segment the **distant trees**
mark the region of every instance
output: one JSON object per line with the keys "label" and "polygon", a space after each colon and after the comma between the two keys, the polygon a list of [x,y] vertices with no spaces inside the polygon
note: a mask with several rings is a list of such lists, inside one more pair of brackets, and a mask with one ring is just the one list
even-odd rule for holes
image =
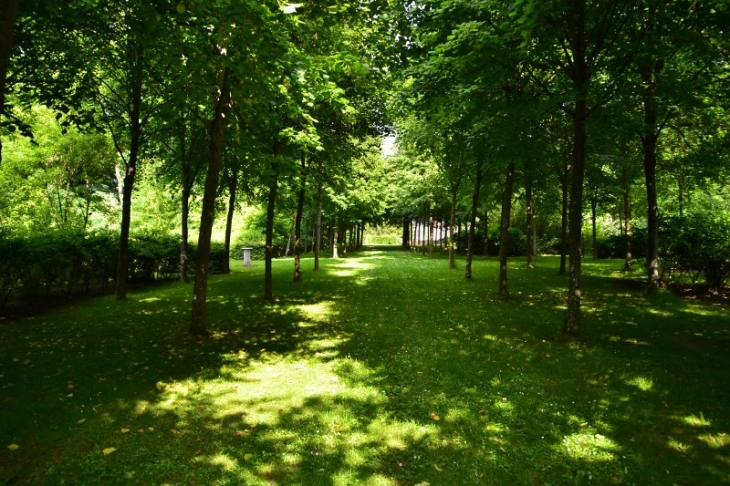
{"label": "distant trees", "polygon": [[[718,83],[727,82],[727,41],[720,25],[728,13],[721,8],[689,1],[676,2],[605,0],[573,0],[562,2],[519,1],[511,3],[491,2],[454,1],[416,2],[409,12],[414,34],[407,52],[417,54],[406,76],[407,110],[441,125],[455,119],[470,134],[470,143],[484,147],[487,161],[506,160],[524,174],[529,239],[532,230],[532,173],[536,168],[546,174],[557,170],[565,212],[563,233],[570,258],[567,310],[564,332],[576,336],[580,331],[582,235],[586,189],[594,228],[597,208],[607,193],[608,178],[602,181],[603,167],[610,165],[599,150],[607,145],[591,144],[591,137],[610,131],[625,149],[628,132],[642,145],[646,194],[648,234],[647,271],[650,291],[657,288],[659,280],[657,162],[666,148],[660,144],[660,134],[676,130],[687,143],[680,150],[690,157],[699,147],[690,136],[701,124],[686,121],[702,112],[706,116],[728,105],[716,97]],[[620,176],[623,194],[622,216],[627,239],[632,216],[630,188],[637,174],[627,166],[610,168]],[[614,149],[602,154],[633,161],[633,152],[616,153]],[[572,154],[569,160],[557,155],[567,150]],[[597,244],[595,235],[591,246],[596,258]],[[504,198],[503,211],[508,208],[508,198]],[[678,147],[674,143],[672,159]],[[532,129],[540,125],[539,134]]]}

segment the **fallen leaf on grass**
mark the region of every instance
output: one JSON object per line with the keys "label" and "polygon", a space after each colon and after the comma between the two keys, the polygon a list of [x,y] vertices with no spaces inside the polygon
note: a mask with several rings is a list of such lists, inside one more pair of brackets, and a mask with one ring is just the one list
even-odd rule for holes
{"label": "fallen leaf on grass", "polygon": [[248,453],[247,455],[246,453],[243,457],[245,461],[249,461],[253,456],[253,454]]}
{"label": "fallen leaf on grass", "polygon": [[422,482],[414,485],[415,486],[430,486],[430,483],[429,483],[425,481]]}
{"label": "fallen leaf on grass", "polygon": [[435,421],[439,421],[440,419],[440,417],[435,413],[431,413],[430,418]]}
{"label": "fallen leaf on grass", "polygon": [[12,451],[17,450],[20,446],[16,444],[10,444],[8,447],[8,449]]}
{"label": "fallen leaf on grass", "polygon": [[125,434],[129,432],[131,430],[128,428],[122,428],[121,431],[121,433]]}
{"label": "fallen leaf on grass", "polygon": [[112,447],[108,447],[110,448],[106,448],[102,451],[104,455],[108,455],[116,451],[116,449]]}
{"label": "fallen leaf on grass", "polygon": [[438,465],[434,464],[434,468],[438,471],[441,472],[442,470]]}
{"label": "fallen leaf on grass", "polygon": [[84,419],[81,419],[77,421],[77,424],[82,424],[86,421],[85,417]]}

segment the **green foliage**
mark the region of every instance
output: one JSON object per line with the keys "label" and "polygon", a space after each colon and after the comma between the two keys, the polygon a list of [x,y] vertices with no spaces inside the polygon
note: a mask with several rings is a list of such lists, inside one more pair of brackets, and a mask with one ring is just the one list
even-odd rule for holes
{"label": "green foliage", "polygon": [[75,293],[85,293],[92,289],[106,289],[113,279],[118,244],[117,239],[108,233],[99,233],[84,235],[74,232],[53,232],[28,234],[23,237],[10,237],[0,238],[0,267],[3,271],[2,284],[0,284],[0,305],[4,306],[12,298],[22,301],[40,296],[63,295],[70,296]]}
{"label": "green foliage", "polygon": [[730,219],[724,214],[719,215],[702,212],[693,212],[683,217],[671,216],[662,219],[660,227],[661,242],[660,253],[664,269],[670,279],[675,278],[680,279],[684,276],[688,276],[693,284],[697,283],[700,273],[704,274],[706,282],[711,288],[719,288],[726,284],[730,278]]}

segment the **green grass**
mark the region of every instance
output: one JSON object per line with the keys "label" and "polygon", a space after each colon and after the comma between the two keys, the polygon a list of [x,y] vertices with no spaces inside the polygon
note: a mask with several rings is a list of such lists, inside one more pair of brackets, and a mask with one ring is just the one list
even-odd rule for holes
{"label": "green grass", "polygon": [[450,272],[442,254],[437,259],[381,248],[324,260],[322,272],[311,272],[311,260],[304,259],[304,282],[292,284],[292,260],[275,261],[275,304],[262,304],[263,264],[246,270],[234,261],[234,275],[211,277],[208,310],[211,339],[188,338],[191,285],[174,284],[136,292],[120,304],[109,296],[0,326],[0,482],[19,484],[307,484],[339,485],[622,484],[730,484],[730,321],[727,307],[679,298],[666,292],[648,300],[638,284],[641,273],[621,274],[619,261],[584,262],[583,336],[572,342],[556,338],[563,321],[567,280],[557,276],[557,258],[539,257],[536,270],[525,270],[523,259],[513,259],[509,268],[511,298],[501,302],[496,295],[497,261],[477,258],[472,282],[463,280],[463,266]]}

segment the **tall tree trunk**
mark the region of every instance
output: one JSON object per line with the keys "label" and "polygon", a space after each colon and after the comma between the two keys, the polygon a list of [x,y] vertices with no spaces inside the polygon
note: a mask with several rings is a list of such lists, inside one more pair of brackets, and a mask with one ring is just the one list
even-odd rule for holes
{"label": "tall tree trunk", "polygon": [[573,69],[571,75],[575,96],[575,108],[572,114],[573,122],[573,160],[570,199],[569,228],[569,283],[566,322],[563,330],[566,334],[576,336],[580,334],[581,308],[581,259],[583,195],[583,187],[585,172],[585,152],[587,140],[586,124],[587,112],[587,104],[586,99],[588,91],[589,79],[588,64],[586,60],[587,49],[585,36],[586,20],[586,1],[580,0],[570,7],[571,21],[575,23],[572,27],[571,38],[571,49]]}
{"label": "tall tree trunk", "polygon": [[[264,301],[273,301],[273,280],[272,261],[274,256],[273,239],[274,227],[275,205],[278,189],[278,162],[271,162],[272,177],[269,188],[269,193],[267,206],[265,244],[265,278]],[[278,141],[274,139],[273,146],[274,159],[278,156]]]}
{"label": "tall tree trunk", "polygon": [[314,271],[318,271],[320,266],[320,256],[322,233],[322,185],[320,181],[317,188],[317,194],[318,200],[315,227],[314,256]]}
{"label": "tall tree trunk", "polygon": [[488,209],[485,209],[484,218],[484,256],[487,257],[489,256],[489,218]]}
{"label": "tall tree trunk", "polygon": [[434,244],[436,229],[436,220],[432,216],[429,220],[428,236],[429,254],[429,259],[433,259],[434,251]]}
{"label": "tall tree trunk", "polygon": [[[646,134],[642,140],[644,147],[644,165],[647,199],[647,248],[648,293],[653,293],[657,291],[659,287],[658,256],[658,226],[659,218],[656,185],[656,136],[653,134]],[[647,118],[651,118],[656,113],[645,107]]]}
{"label": "tall tree trunk", "polygon": [[[5,100],[7,72],[10,64],[11,50],[13,43],[13,36],[17,13],[19,6],[19,0],[2,0],[0,3],[0,115],[5,114]],[[2,160],[2,145],[0,142],[0,163]]]}
{"label": "tall tree trunk", "polygon": [[296,221],[296,213],[295,213],[292,219],[292,224],[290,230],[289,235],[285,249],[284,257],[288,257],[289,254],[291,250],[291,246],[292,240],[294,234],[294,230]]}
{"label": "tall tree trunk", "polygon": [[223,274],[230,274],[230,251],[232,227],[235,210],[236,194],[238,179],[238,168],[233,168],[231,171],[231,177],[229,181],[229,198],[224,240],[224,251]]}
{"label": "tall tree trunk", "polygon": [[448,250],[449,254],[449,269],[456,269],[455,261],[454,234],[454,230],[456,214],[456,207],[458,188],[458,184],[453,184],[451,190],[451,206],[450,211],[449,232],[448,236],[449,240],[449,246]]}
{"label": "tall tree trunk", "polygon": [[295,259],[294,266],[294,272],[293,281],[296,282],[300,281],[302,273],[301,270],[300,242],[301,238],[301,223],[304,206],[306,186],[306,156],[303,155],[301,162],[301,180],[298,195],[297,206],[297,210],[295,218],[295,232],[294,255]]}
{"label": "tall tree trunk", "polygon": [[525,178],[526,215],[527,223],[526,225],[527,259],[526,265],[529,270],[534,268],[533,256],[534,258],[533,250],[534,246],[532,242],[534,221],[533,220],[533,193],[532,184],[533,184],[531,171],[527,169]]}
{"label": "tall tree trunk", "polygon": [[585,151],[587,136],[585,127],[586,111],[585,97],[579,96],[574,115],[574,139],[572,177],[570,196],[569,229],[569,292],[567,308],[567,315],[564,330],[566,334],[576,336],[580,334],[581,274],[581,261],[583,190]]}
{"label": "tall tree trunk", "polygon": [[477,164],[475,178],[475,183],[472,198],[472,203],[471,208],[468,240],[465,270],[465,279],[471,279],[472,275],[472,262],[474,251],[476,218],[478,207],[480,191],[482,179],[482,170],[481,159]]}
{"label": "tall tree trunk", "polygon": [[566,272],[566,264],[568,249],[568,191],[571,172],[570,156],[566,146],[566,152],[564,160],[563,169],[560,173],[561,191],[561,229],[560,252],[560,260],[559,275],[564,275]]}
{"label": "tall tree trunk", "polygon": [[509,243],[509,228],[511,216],[511,209],[515,166],[513,162],[507,165],[505,184],[503,192],[501,217],[500,222],[500,246],[499,257],[500,261],[499,280],[499,295],[504,298],[508,295],[507,274],[507,266],[508,260],[507,251]]}
{"label": "tall tree trunk", "polygon": [[644,121],[644,128],[641,138],[644,154],[644,167],[647,198],[647,253],[648,293],[655,293],[659,288],[658,253],[658,231],[659,217],[656,184],[657,142],[659,137],[658,124],[658,107],[654,92],[656,82],[662,69],[663,63],[647,56],[639,61],[639,69],[644,87],[643,97]]}
{"label": "tall tree trunk", "polygon": [[402,245],[400,245],[404,248],[409,248],[410,244],[410,222],[408,217],[404,215],[402,226]]}
{"label": "tall tree trunk", "polygon": [[[187,282],[188,247],[189,232],[189,228],[188,224],[189,220],[189,202],[191,191],[191,186],[188,182],[188,176],[183,173],[183,183],[181,199],[181,232],[180,259],[179,275],[181,283]],[[185,164],[184,166],[189,172],[189,169]]]}
{"label": "tall tree trunk", "polygon": [[338,211],[336,208],[335,212],[335,216],[334,231],[332,247],[333,249],[333,258],[339,258],[338,252],[339,234],[339,222]]}
{"label": "tall tree trunk", "polygon": [[625,261],[624,268],[625,272],[631,270],[632,262],[632,253],[630,232],[631,224],[630,225],[631,217],[631,203],[628,168],[624,168],[622,176],[623,188],[624,235],[626,240]]}
{"label": "tall tree trunk", "polygon": [[222,161],[226,116],[229,108],[230,92],[229,86],[230,74],[230,68],[224,68],[222,80],[213,120],[210,127],[209,157],[204,188],[203,203],[196,259],[196,269],[193,293],[191,323],[189,333],[196,335],[208,335],[205,322],[205,313],[207,297],[207,288],[212,230],[215,212],[215,203]]}
{"label": "tall tree trunk", "polygon": [[129,237],[131,222],[131,205],[132,193],[136,175],[136,168],[141,145],[142,129],[141,117],[143,72],[143,54],[140,49],[130,48],[128,54],[128,61],[134,70],[134,77],[131,88],[130,137],[129,153],[126,165],[122,195],[122,219],[121,223],[116,285],[116,300],[126,300],[126,283],[128,272],[128,257]]}
{"label": "tall tree trunk", "polygon": [[591,195],[590,205],[591,203],[591,211],[592,233],[592,258],[594,261],[598,260],[597,235],[596,221],[597,199],[595,193]]}

